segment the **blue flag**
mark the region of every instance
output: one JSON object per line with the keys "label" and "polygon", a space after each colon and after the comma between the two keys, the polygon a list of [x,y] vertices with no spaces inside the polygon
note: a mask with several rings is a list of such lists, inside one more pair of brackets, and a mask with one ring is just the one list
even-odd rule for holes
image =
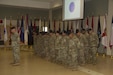
{"label": "blue flag", "polygon": [[32,25],[29,26],[29,30],[28,39],[28,45],[33,45],[33,30],[32,21],[32,19],[30,24]]}
{"label": "blue flag", "polygon": [[98,48],[100,46],[101,42],[101,27],[100,22],[100,18],[99,16],[98,23],[98,27],[97,34],[99,39],[99,43]]}
{"label": "blue flag", "polygon": [[20,33],[20,40],[23,44],[24,42],[24,21],[22,16],[21,22]]}

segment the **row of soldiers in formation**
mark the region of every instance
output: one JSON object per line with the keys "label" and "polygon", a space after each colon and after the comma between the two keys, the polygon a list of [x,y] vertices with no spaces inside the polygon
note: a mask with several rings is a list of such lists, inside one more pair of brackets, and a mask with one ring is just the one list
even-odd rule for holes
{"label": "row of soldiers in formation", "polygon": [[83,65],[89,63],[96,64],[97,61],[96,56],[96,55],[98,44],[99,43],[97,34],[92,31],[92,29],[88,29],[87,31],[84,29],[81,31],[77,29],[75,34],[70,31],[68,33],[64,31],[65,32],[59,33],[58,31],[55,33],[51,31],[49,32],[51,33],[41,33],[37,35],[34,33],[35,34],[34,37],[34,47],[35,53],[44,58],[45,58],[50,61],[56,63],[61,64],[73,69],[77,70],[78,65]]}

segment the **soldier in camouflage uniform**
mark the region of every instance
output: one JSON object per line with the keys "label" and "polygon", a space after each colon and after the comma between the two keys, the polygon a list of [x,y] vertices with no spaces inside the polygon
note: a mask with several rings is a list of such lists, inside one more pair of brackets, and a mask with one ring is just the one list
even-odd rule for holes
{"label": "soldier in camouflage uniform", "polygon": [[85,43],[85,38],[83,34],[82,35],[78,29],[76,30],[76,34],[81,44],[80,50],[78,50],[78,59],[79,65],[84,65],[85,63],[84,53],[85,47],[84,49],[85,45],[84,47]]}
{"label": "soldier in camouflage uniform", "polygon": [[50,62],[55,62],[55,38],[56,38],[55,34],[51,31],[49,35],[50,39],[49,37],[49,44],[48,42],[49,45],[48,55],[49,53],[48,57],[48,60],[52,61]]}
{"label": "soldier in camouflage uniform", "polygon": [[60,47],[61,46],[60,50],[61,54],[60,52],[61,56],[60,55],[62,62],[61,60],[62,64],[67,65],[67,56],[68,52],[67,54],[68,48],[68,36],[66,35],[66,31],[65,30],[62,34],[61,43]]}
{"label": "soldier in camouflage uniform", "polygon": [[54,62],[59,63],[61,63],[62,59],[61,61],[61,54],[62,56],[61,51],[61,45],[60,47],[61,43],[61,38],[62,38],[58,30],[56,33],[55,46],[55,57],[56,61]]}
{"label": "soldier in camouflage uniform", "polygon": [[72,33],[70,33],[69,36],[69,41],[68,45],[69,43],[68,53],[69,57],[68,55],[68,61],[71,61],[69,63],[69,67],[73,70],[77,70],[78,66],[78,59],[77,61],[78,55],[78,51],[80,48],[80,43],[78,38]]}
{"label": "soldier in camouflage uniform", "polygon": [[97,49],[99,42],[97,34],[92,31],[92,29],[89,29],[89,43],[90,49],[91,59],[91,63],[95,65],[97,61],[96,56]]}
{"label": "soldier in camouflage uniform", "polygon": [[49,37],[47,32],[44,36],[44,40],[43,38],[44,42],[44,54],[46,59],[49,54],[48,53],[49,46],[48,41],[49,43]]}
{"label": "soldier in camouflage uniform", "polygon": [[[39,52],[40,48],[40,32],[37,36],[37,42],[36,40],[37,44],[36,50],[38,50],[35,52],[39,55],[40,50]],[[35,40],[34,39],[34,41],[35,41]]]}
{"label": "soldier in camouflage uniform", "polygon": [[40,43],[41,49],[40,53],[42,58],[46,57],[45,56],[45,54],[44,43],[45,39],[44,41],[45,37],[45,33],[43,31],[42,33]]}
{"label": "soldier in camouflage uniform", "polygon": [[35,32],[33,32],[33,38],[34,42],[33,42],[34,54],[37,54],[37,33]]}
{"label": "soldier in camouflage uniform", "polygon": [[90,58],[89,49],[89,37],[88,30],[87,32],[84,28],[82,31],[82,33],[84,36],[85,37],[84,41],[84,45],[85,51],[84,49],[85,62],[88,63],[90,62]]}
{"label": "soldier in camouflage uniform", "polygon": [[42,56],[42,44],[43,46],[42,41],[42,33],[41,33],[37,36],[39,37],[38,40],[39,40],[38,43],[39,47],[38,45],[39,48],[38,49],[38,55],[41,56]]}
{"label": "soldier in camouflage uniform", "polygon": [[18,33],[16,32],[16,28],[15,27],[11,27],[11,33],[12,31],[11,39],[11,43],[13,51],[14,61],[12,64],[15,65],[19,65],[20,63],[20,41]]}

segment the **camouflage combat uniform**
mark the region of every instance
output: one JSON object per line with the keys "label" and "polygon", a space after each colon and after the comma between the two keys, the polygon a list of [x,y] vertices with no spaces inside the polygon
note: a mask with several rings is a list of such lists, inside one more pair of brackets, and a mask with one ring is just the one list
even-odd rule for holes
{"label": "camouflage combat uniform", "polygon": [[80,65],[86,64],[85,63],[84,53],[85,47],[84,46],[85,42],[85,38],[83,34],[80,33],[80,37],[79,35],[78,38],[80,42],[80,46],[81,46],[79,50],[78,51],[78,61]]}
{"label": "camouflage combat uniform", "polygon": [[47,34],[43,36],[45,37],[43,38],[44,42],[44,54],[45,58],[47,58],[49,54],[48,55],[49,51],[48,53],[49,49],[48,51],[49,47],[49,43],[48,45],[49,41],[49,36]]}
{"label": "camouflage combat uniform", "polygon": [[19,63],[20,61],[20,43],[19,45],[20,41],[18,33],[13,33],[11,36],[11,43],[13,51],[14,61],[14,63]]}
{"label": "camouflage combat uniform", "polygon": [[48,55],[49,60],[53,62],[54,60],[55,62],[55,37],[56,39],[55,34],[51,34],[53,35],[50,35],[49,42],[49,57]]}
{"label": "camouflage combat uniform", "polygon": [[91,60],[92,64],[96,64],[96,57],[97,47],[99,42],[98,37],[96,33],[93,32],[89,34],[89,44],[90,48]]}
{"label": "camouflage combat uniform", "polygon": [[88,63],[90,62],[90,58],[89,47],[89,35],[86,31],[84,35],[85,37],[84,47],[85,45],[84,49],[85,47],[84,54],[85,58],[85,62]]}
{"label": "camouflage combat uniform", "polygon": [[77,61],[78,55],[78,49],[80,48],[80,44],[79,40],[75,35],[73,38],[69,38],[69,44],[68,42],[69,46],[68,50],[69,48],[68,53],[68,60],[69,62],[68,61],[69,67],[77,69],[78,65],[78,59]]}
{"label": "camouflage combat uniform", "polygon": [[33,37],[34,42],[33,42],[34,54],[37,54],[37,35],[34,34]]}
{"label": "camouflage combat uniform", "polygon": [[68,39],[69,39],[67,35],[63,36],[62,36],[61,40],[61,44],[60,47],[61,45],[60,52],[61,55],[60,56],[62,63],[62,64],[66,65],[67,64],[67,60],[68,48]]}
{"label": "camouflage combat uniform", "polygon": [[61,61],[61,54],[62,56],[61,51],[61,45],[60,47],[61,43],[61,37],[62,39],[61,35],[57,36],[56,35],[55,44],[55,60],[56,58],[55,62],[57,63],[61,63],[62,59]]}

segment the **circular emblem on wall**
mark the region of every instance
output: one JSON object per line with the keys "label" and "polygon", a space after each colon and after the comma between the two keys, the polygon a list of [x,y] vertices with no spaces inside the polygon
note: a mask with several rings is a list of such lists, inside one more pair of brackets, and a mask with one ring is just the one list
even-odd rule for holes
{"label": "circular emblem on wall", "polygon": [[73,2],[72,1],[69,5],[69,11],[72,12],[74,11],[75,7],[75,3]]}

